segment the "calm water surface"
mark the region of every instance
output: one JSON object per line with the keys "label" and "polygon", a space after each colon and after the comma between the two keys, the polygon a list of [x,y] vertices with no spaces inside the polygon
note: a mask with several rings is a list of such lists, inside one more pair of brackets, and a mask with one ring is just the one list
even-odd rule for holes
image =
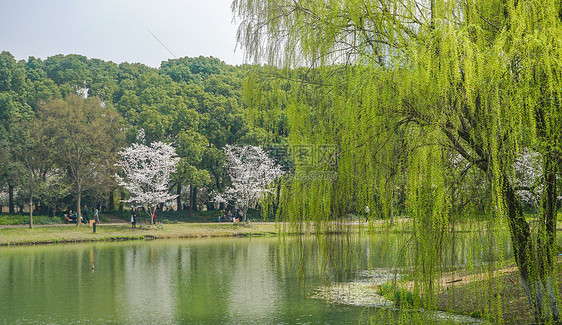
{"label": "calm water surface", "polygon": [[[380,236],[368,239],[364,238],[340,236],[327,238],[259,238],[144,241],[112,243],[96,243],[27,247],[0,248],[0,324],[347,324],[370,323],[372,310],[359,307],[332,305],[310,298],[317,286],[334,281],[347,281],[356,277],[358,271],[370,268],[399,266],[411,254],[407,254],[408,239],[397,238],[390,243]],[[485,250],[474,250],[474,238],[459,241],[447,260],[458,264],[475,263],[498,258],[489,254]],[[508,243],[500,242],[500,258],[512,256],[511,249]],[[392,323],[394,315],[389,311],[385,317],[376,319],[375,323]],[[439,322],[431,319],[429,323]]]}
{"label": "calm water surface", "polygon": [[[323,264],[312,240],[297,241],[272,238],[248,239],[169,240],[142,242],[101,243],[29,247],[0,248],[0,323],[23,324],[72,323],[76,324],[107,323],[142,324],[150,323],[169,324],[310,324],[358,323],[365,318],[363,308],[330,305],[309,298],[315,288],[329,278],[343,278],[366,266],[366,255],[362,253],[350,258],[350,264],[332,268],[328,264]],[[361,251],[359,241],[354,244]]]}

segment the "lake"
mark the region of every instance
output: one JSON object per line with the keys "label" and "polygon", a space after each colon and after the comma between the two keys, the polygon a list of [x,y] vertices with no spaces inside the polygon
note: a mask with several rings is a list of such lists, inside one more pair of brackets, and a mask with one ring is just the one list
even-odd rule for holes
{"label": "lake", "polygon": [[[171,324],[185,323],[196,324],[311,324],[351,322],[357,323],[362,317],[363,309],[358,307],[334,306],[309,298],[315,287],[323,283],[330,272],[340,272],[330,277],[342,277],[366,266],[364,257],[361,263],[331,270],[311,261],[318,260],[312,240],[299,241],[274,238],[220,239],[141,241],[135,242],[101,243],[5,248],[0,248],[0,298],[0,322],[12,324],[70,323],[74,324],[109,323],[137,324],[146,323]],[[295,245],[306,246],[307,259],[293,264],[298,255]]]}
{"label": "lake", "polygon": [[[75,244],[0,248],[0,323],[11,324],[284,324],[347,324],[368,323],[371,319],[372,309],[330,304],[311,298],[318,286],[335,281],[346,281],[356,278],[359,271],[373,268],[398,266],[402,264],[404,243],[397,239],[390,244],[380,236],[370,239],[357,236],[329,236],[331,237],[234,238],[194,239]],[[464,263],[478,255],[468,253],[464,245],[453,254],[458,263]],[[394,312],[380,314],[377,323],[393,323]],[[504,256],[509,256],[510,247],[506,244]]]}

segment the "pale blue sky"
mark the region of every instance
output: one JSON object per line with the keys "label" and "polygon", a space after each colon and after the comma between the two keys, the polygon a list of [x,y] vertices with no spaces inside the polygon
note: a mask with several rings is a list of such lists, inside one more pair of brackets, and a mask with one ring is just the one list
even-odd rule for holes
{"label": "pale blue sky", "polygon": [[[9,51],[18,59],[26,59],[30,56],[44,59],[49,56],[60,54],[78,54],[114,62],[139,62],[157,68],[161,62],[174,57],[170,52],[179,57],[213,56],[234,65],[243,63],[243,52],[238,48],[235,53],[236,41],[236,26],[232,21],[231,0],[52,0],[0,0],[0,51]],[[169,51],[153,36],[151,32],[167,47]]]}

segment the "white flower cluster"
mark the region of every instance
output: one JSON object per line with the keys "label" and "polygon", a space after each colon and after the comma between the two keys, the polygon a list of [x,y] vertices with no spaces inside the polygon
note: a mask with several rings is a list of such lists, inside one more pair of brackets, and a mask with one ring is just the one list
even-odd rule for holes
{"label": "white flower cluster", "polygon": [[526,148],[524,148],[512,165],[514,173],[512,182],[522,200],[536,208],[539,206],[544,188],[543,179],[543,160],[541,154]]}
{"label": "white flower cluster", "polygon": [[275,163],[262,148],[250,145],[239,147],[227,145],[224,150],[228,160],[227,169],[232,182],[232,186],[227,188],[224,192],[215,194],[215,201],[220,202],[234,201],[239,209],[240,207],[245,213],[250,206],[255,205],[263,194],[270,191],[269,187],[274,180],[283,174],[281,167]]}
{"label": "white flower cluster", "polygon": [[162,142],[153,142],[149,146],[134,143],[129,147],[124,149],[119,152],[121,159],[116,165],[122,168],[124,177],[115,174],[115,176],[119,184],[127,189],[131,195],[130,199],[124,201],[129,202],[136,207],[144,206],[149,210],[161,203],[174,199],[178,195],[172,195],[169,193],[168,186],[171,174],[175,172],[177,164],[180,158],[175,156],[175,148]]}

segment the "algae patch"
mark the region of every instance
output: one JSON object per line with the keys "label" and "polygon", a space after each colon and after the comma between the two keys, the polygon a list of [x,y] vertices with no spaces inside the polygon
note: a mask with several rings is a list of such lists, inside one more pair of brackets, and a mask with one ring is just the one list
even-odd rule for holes
{"label": "algae patch", "polygon": [[315,293],[312,298],[323,300],[332,304],[340,304],[380,308],[394,308],[394,303],[378,293],[379,286],[400,278],[399,274],[394,273],[387,269],[373,269],[366,271],[362,271],[358,273],[358,278],[350,282],[338,283],[334,283],[328,286],[324,286],[317,288]]}
{"label": "algae patch", "polygon": [[[337,304],[398,310],[396,304],[379,293],[381,292],[380,288],[390,284],[401,279],[401,275],[396,273],[389,269],[380,268],[358,272],[357,279],[347,282],[334,283],[327,286],[318,287],[311,298],[319,299],[331,304]],[[489,324],[485,320],[474,318],[469,316],[456,314],[442,311],[437,311],[421,309],[410,309],[406,312],[417,312],[421,313],[430,319],[442,321],[447,323],[470,324]]]}

